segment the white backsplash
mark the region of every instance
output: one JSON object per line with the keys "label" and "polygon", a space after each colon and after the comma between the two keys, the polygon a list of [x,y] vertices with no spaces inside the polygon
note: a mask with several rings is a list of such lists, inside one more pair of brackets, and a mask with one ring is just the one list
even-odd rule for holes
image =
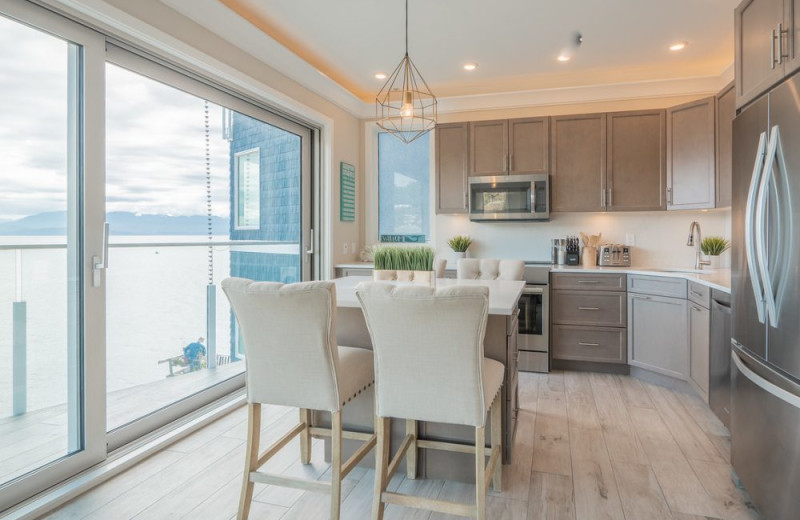
{"label": "white backsplash", "polygon": [[[508,258],[550,261],[550,240],[580,233],[593,234],[602,233],[604,243],[625,243],[626,234],[634,234],[635,244],[632,249],[632,266],[637,267],[693,267],[695,260],[694,248],[686,246],[691,221],[696,220],[700,223],[703,236],[721,236],[730,240],[731,232],[731,213],[729,209],[703,211],[680,211],[605,213],[553,213],[549,222],[503,222],[493,223],[471,222],[466,215],[439,215],[435,217],[435,249],[452,261],[452,252],[447,245],[447,239],[454,235],[468,234],[474,241],[469,250],[469,256],[479,258]],[[721,255],[721,267],[730,267],[730,251]]]}

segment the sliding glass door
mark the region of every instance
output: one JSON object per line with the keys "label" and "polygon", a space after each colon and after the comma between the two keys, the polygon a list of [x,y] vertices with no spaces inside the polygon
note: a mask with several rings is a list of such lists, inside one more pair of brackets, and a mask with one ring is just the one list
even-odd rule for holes
{"label": "sliding glass door", "polygon": [[310,199],[309,130],[124,50],[111,47],[106,68],[106,212],[110,233],[107,279],[107,425],[110,447],[121,445],[243,385],[244,355],[227,300],[220,288],[220,281],[230,275],[270,281],[294,282],[310,278],[302,237],[308,237]]}
{"label": "sliding glass door", "polygon": [[0,512],[104,460],[110,452],[243,387],[244,349],[219,281],[229,276],[286,282],[311,279],[313,260],[311,151],[312,131],[218,85],[106,43],[106,37],[23,0],[3,0],[0,4],[0,298]]}
{"label": "sliding glass door", "polygon": [[100,387],[86,375],[102,360],[102,345],[91,341],[102,337],[101,328],[86,327],[87,309],[102,306],[102,292],[91,289],[87,274],[87,257],[98,250],[98,236],[85,231],[92,212],[83,211],[86,205],[103,201],[85,187],[101,170],[88,171],[87,165],[97,165],[103,149],[87,152],[87,144],[102,132],[102,119],[84,109],[87,95],[102,96],[102,70],[97,67],[104,49],[101,36],[63,21],[27,4],[12,2],[0,9],[0,201],[0,509],[103,458],[102,422],[95,419],[102,410],[102,401],[85,397]]}

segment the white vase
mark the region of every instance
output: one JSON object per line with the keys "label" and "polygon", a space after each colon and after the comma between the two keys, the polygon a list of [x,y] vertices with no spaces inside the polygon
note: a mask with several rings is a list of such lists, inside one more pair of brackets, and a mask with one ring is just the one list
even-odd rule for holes
{"label": "white vase", "polygon": [[457,260],[466,258],[466,252],[453,252],[454,258],[457,262]]}
{"label": "white vase", "polygon": [[719,269],[721,265],[721,259],[719,255],[708,255],[708,260],[710,263],[709,267],[712,269]]}

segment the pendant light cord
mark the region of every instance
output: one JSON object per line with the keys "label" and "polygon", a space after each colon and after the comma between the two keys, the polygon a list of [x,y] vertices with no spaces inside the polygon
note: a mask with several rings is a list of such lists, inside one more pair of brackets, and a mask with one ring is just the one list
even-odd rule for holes
{"label": "pendant light cord", "polygon": [[408,54],[408,0],[406,0],[405,3],[405,51],[406,57]]}

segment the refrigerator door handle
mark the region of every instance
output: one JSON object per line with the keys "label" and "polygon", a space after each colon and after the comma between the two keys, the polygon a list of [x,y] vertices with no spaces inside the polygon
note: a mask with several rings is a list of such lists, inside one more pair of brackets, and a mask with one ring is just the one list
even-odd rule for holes
{"label": "refrigerator door handle", "polygon": [[731,357],[734,364],[739,371],[752,382],[767,392],[796,408],[800,409],[800,397],[783,389],[760,376],[749,368],[745,364],[735,350],[731,349]]}
{"label": "refrigerator door handle", "polygon": [[754,229],[755,225],[756,203],[758,196],[766,148],[766,132],[761,132],[747,199],[744,221],[745,221],[745,249],[747,264],[756,305],[757,316],[760,323],[765,323],[766,317],[764,298],[764,291],[762,287],[762,280],[759,267],[759,261],[756,249]]}
{"label": "refrigerator door handle", "polygon": [[759,191],[756,204],[756,226],[755,230],[756,242],[756,253],[760,278],[763,285],[763,291],[769,323],[773,327],[777,327],[777,314],[775,294],[771,276],[768,266],[768,251],[767,236],[768,232],[767,211],[767,199],[774,177],[774,167],[778,146],[780,142],[778,126],[776,125],[771,130],[767,152],[759,185]]}

